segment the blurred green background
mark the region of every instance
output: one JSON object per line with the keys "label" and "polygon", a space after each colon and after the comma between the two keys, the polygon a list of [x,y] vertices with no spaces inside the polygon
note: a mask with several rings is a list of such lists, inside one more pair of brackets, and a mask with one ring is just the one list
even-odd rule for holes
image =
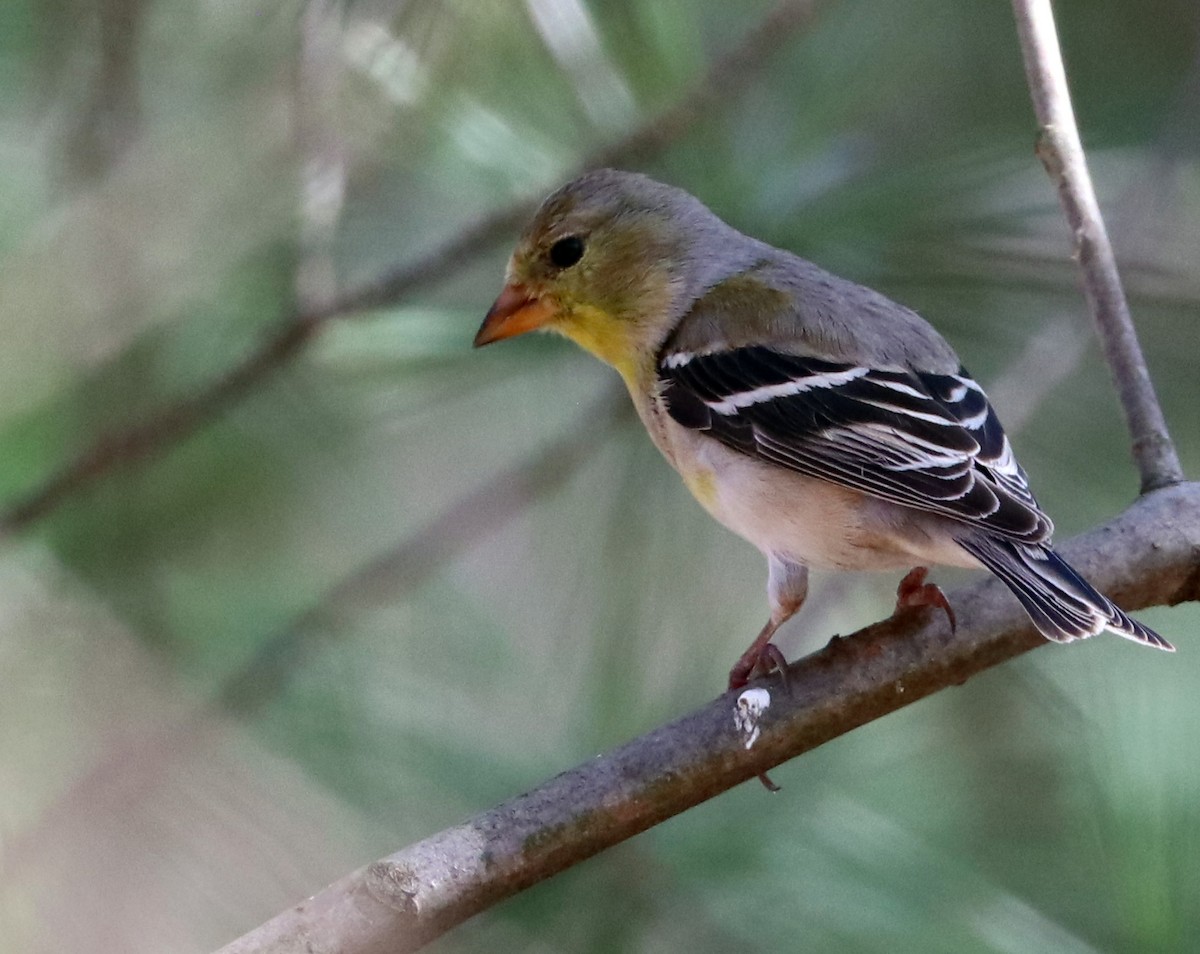
{"label": "blurred green background", "polygon": [[[135,466],[116,468],[2,540],[0,567],[0,951],[207,952],[355,866],[451,824],[710,699],[766,614],[761,557],[708,519],[621,408],[613,374],[559,339],[527,339],[473,353],[469,340],[501,282],[515,226],[441,264],[447,279],[384,308],[337,322],[212,423]],[[771,8],[765,1],[597,0],[312,1],[8,0],[0,11],[0,506],[17,503],[95,438],[201,389],[252,351],[283,315],[325,303],[396,266],[417,261],[488,213],[552,189],[589,156],[678,102]],[[489,912],[434,945],[434,951],[713,951],[1127,952],[1200,950],[1200,789],[1197,606],[1139,614],[1181,648],[1170,658],[1111,637],[1040,651],[854,733],[774,772],[779,796],[750,783]],[[1034,127],[1008,4],[997,0],[832,0],[719,85],[699,119],[627,163],[692,190],[735,225],[916,306],[943,331],[990,392],[1062,539],[1113,516],[1137,493],[1122,421],[1077,288],[1057,199],[1033,155]],[[1071,0],[1056,5],[1080,122],[1153,374],[1189,474],[1200,474],[1200,43],[1196,0]],[[817,575],[810,604],[781,639],[791,657],[888,613],[896,578]]]}

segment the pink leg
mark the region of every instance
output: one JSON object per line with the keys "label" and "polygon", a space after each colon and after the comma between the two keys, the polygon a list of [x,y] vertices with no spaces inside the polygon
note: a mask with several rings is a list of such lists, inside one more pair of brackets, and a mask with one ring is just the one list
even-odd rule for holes
{"label": "pink leg", "polygon": [[896,613],[906,608],[924,607],[926,606],[940,608],[946,613],[952,633],[956,630],[956,616],[944,593],[937,585],[926,582],[928,567],[916,567],[903,578],[897,587]]}
{"label": "pink leg", "polygon": [[780,650],[770,642],[776,631],[801,608],[806,597],[808,572],[805,566],[771,553],[768,557],[769,572],[768,595],[771,608],[770,618],[755,639],[734,665],[729,674],[729,689],[741,689],[755,676],[767,674],[774,670],[785,671],[786,662]]}
{"label": "pink leg", "polygon": [[[782,675],[785,691],[789,690],[786,674],[786,661],[782,653],[771,641],[778,628],[799,610],[806,597],[808,573],[806,567],[787,558],[768,553],[769,574],[768,595],[771,607],[771,616],[758,635],[729,672],[729,690],[741,689],[753,678],[778,670]],[[773,792],[780,788],[764,773],[757,776],[764,787]]]}

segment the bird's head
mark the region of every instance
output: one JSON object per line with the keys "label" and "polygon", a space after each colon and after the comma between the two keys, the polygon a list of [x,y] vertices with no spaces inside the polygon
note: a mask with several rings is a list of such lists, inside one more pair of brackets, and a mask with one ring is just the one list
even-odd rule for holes
{"label": "bird's head", "polygon": [[550,330],[564,335],[627,375],[635,369],[630,365],[663,341],[681,312],[698,269],[699,239],[720,228],[735,234],[691,195],[638,174],[603,169],[587,173],[547,197],[522,235],[508,264],[505,287],[491,308],[473,343],[479,346],[534,330]]}

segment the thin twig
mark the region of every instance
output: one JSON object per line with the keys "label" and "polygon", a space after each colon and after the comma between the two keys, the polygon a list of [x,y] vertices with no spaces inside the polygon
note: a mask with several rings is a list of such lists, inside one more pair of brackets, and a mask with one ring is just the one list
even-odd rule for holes
{"label": "thin twig", "polygon": [[[1000,581],[993,578],[952,595],[959,626],[952,635],[942,614],[913,611],[838,640],[787,668],[787,692],[776,677],[754,685],[758,700],[769,703],[752,725],[739,728],[735,720],[742,697],[728,693],[695,712],[556,777],[529,792],[355,872],[223,948],[217,954],[295,954],[313,950],[358,954],[410,952],[501,900],[818,745],[1044,643]],[[1142,497],[1114,521],[1063,547],[1070,560],[1121,604],[1132,609],[1200,599],[1200,483],[1177,485]]]}
{"label": "thin twig", "polygon": [[[329,320],[387,306],[447,279],[490,248],[497,240],[510,237],[531,213],[533,198],[486,215],[426,256],[390,271],[319,308],[295,310],[282,318],[243,362],[195,393],[183,397],[141,421],[106,433],[0,514],[0,533],[20,531],[57,508],[64,500],[117,468],[141,463],[206,426],[258,387],[270,374],[298,356]],[[728,99],[747,86],[769,58],[796,30],[813,22],[820,0],[782,0],[735,48],[718,59],[678,102],[647,120],[628,135],[586,157],[579,169],[608,165],[641,163],[670,145],[722,100]]]}
{"label": "thin twig", "polygon": [[1033,104],[1040,127],[1038,155],[1058,189],[1060,200],[1072,230],[1084,293],[1095,321],[1131,435],[1133,455],[1139,471],[1142,492],[1183,481],[1183,470],[1171,439],[1136,334],[1087,165],[1072,107],[1050,0],[1012,0]]}

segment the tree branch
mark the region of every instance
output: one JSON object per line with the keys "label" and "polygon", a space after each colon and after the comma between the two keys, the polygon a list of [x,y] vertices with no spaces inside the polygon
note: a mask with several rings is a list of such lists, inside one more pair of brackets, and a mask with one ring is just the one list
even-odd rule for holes
{"label": "tree branch", "polygon": [[[139,422],[107,432],[0,514],[0,533],[20,531],[50,513],[65,499],[92,484],[116,468],[141,463],[205,427],[259,386],[269,375],[298,356],[329,320],[391,305],[414,293],[448,279],[488,249],[497,240],[511,235],[530,215],[534,200],[527,200],[491,213],[464,229],[459,235],[414,262],[400,266],[320,307],[302,308],[285,315],[242,362],[195,393],[183,397]],[[714,104],[737,94],[751,82],[768,59],[795,31],[813,22],[820,0],[783,0],[730,51],[718,59],[682,98],[617,141],[586,156],[579,170],[605,165],[641,163],[669,146],[699,119],[711,113]]]}
{"label": "tree branch", "polygon": [[1183,470],[1171,439],[1136,334],[1086,162],[1070,98],[1050,0],[1012,0],[1034,109],[1040,126],[1038,155],[1058,190],[1060,200],[1073,233],[1075,255],[1080,268],[1084,293],[1095,321],[1131,435],[1133,455],[1138,468],[1143,492],[1183,481]]}
{"label": "tree branch", "polygon": [[[734,724],[739,697],[729,692],[691,714],[552,779],[533,790],[352,873],[220,950],[219,954],[297,954],[311,950],[349,954],[393,954],[415,950],[480,911],[560,871],[818,745],[1045,643],[1000,581],[990,579],[953,594],[959,629],[952,636],[942,614],[916,611],[875,624],[789,666],[786,692],[777,677],[756,683],[752,691],[770,703],[757,722],[754,738]],[[1143,496],[1116,520],[1062,547],[1073,564],[1123,606],[1132,609],[1200,599],[1200,483],[1178,484]],[[1085,652],[1084,646],[1058,652]]]}

